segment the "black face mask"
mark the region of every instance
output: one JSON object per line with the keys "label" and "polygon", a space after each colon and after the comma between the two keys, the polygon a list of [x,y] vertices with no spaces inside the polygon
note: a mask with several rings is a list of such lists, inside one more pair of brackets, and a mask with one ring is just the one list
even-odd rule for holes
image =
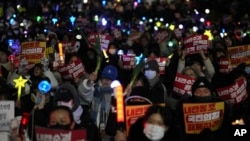
{"label": "black face mask", "polygon": [[70,130],[70,126],[72,126],[70,124],[64,125],[58,124],[58,123],[54,125],[49,126],[51,127],[49,128],[56,129],[61,129],[66,130]]}
{"label": "black face mask", "polygon": [[203,97],[197,96],[192,97],[194,98],[195,102],[212,102],[213,96],[207,96]]}

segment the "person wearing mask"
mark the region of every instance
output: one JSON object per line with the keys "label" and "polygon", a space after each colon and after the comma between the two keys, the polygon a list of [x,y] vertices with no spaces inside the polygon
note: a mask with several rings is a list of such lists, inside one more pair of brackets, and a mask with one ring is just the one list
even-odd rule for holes
{"label": "person wearing mask", "polygon": [[47,127],[54,129],[57,129],[72,130],[76,128],[75,124],[76,126],[73,116],[73,114],[70,108],[65,106],[56,106],[52,108],[49,114],[49,119]]}
{"label": "person wearing mask", "polygon": [[88,131],[87,134],[87,140],[92,140],[99,141],[100,139],[100,137],[97,126],[95,124],[88,113],[89,112],[85,112],[80,104],[78,91],[77,90],[72,84],[68,83],[63,83],[65,84],[60,85],[55,92],[54,97],[54,99],[55,105],[60,106],[66,106],[70,108],[73,114],[74,121],[75,121],[77,127],[84,128]]}
{"label": "person wearing mask", "polygon": [[[174,132],[174,128],[172,128],[173,118],[172,112],[168,109],[165,107],[158,105],[153,105],[148,108],[143,117],[138,118],[135,122],[136,123],[132,124],[129,130],[127,141],[136,141],[140,140],[145,141],[156,141],[173,140],[177,140],[178,136],[176,136],[176,132]],[[116,136],[115,137],[116,141],[119,141]]]}
{"label": "person wearing mask", "polygon": [[[180,137],[180,141],[198,141],[203,140],[207,141],[216,140],[225,140],[226,136],[229,132],[228,131],[231,119],[231,113],[230,108],[221,98],[217,97],[215,92],[211,84],[207,78],[205,77],[198,77],[192,86],[192,96],[184,96],[180,98],[177,104],[176,111],[176,117],[175,121],[176,129],[178,129]],[[195,128],[191,128],[190,122],[188,116],[191,118],[193,115],[198,117],[199,114],[205,115],[214,112],[202,109],[195,112],[186,115],[188,110],[184,105],[187,104],[191,104],[196,103],[197,105],[202,104],[206,106],[206,107],[209,106],[205,104],[213,105],[217,105],[215,104],[218,103],[222,102],[221,110],[220,115],[213,119],[213,120],[217,120],[220,122],[217,127],[219,128],[215,129],[211,129],[214,127],[206,126],[204,125],[207,124],[211,124],[212,120],[208,118],[207,120],[202,118],[196,119],[193,121],[192,125],[196,126]],[[194,107],[189,107],[192,108]]]}
{"label": "person wearing mask", "polygon": [[158,62],[155,60],[149,60],[144,64],[144,68],[143,72],[149,83],[149,90],[147,98],[154,103],[164,103],[167,96],[167,91],[165,86],[162,82],[160,78],[159,67]]}

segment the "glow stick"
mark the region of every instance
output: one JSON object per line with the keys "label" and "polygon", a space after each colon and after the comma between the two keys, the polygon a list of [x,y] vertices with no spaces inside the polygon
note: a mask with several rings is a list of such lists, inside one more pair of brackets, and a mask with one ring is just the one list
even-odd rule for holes
{"label": "glow stick", "polygon": [[15,85],[16,83],[15,87],[18,88],[18,95],[17,100],[20,101],[21,94],[21,90],[23,86],[24,87],[26,82],[29,81],[27,79],[23,79],[22,76],[18,76],[20,77],[17,79],[12,80],[15,82]]}
{"label": "glow stick", "polygon": [[123,93],[123,88],[119,81],[116,80],[112,82],[111,87],[114,88],[114,92],[116,96],[116,100],[117,116],[117,120],[118,124],[120,122],[124,122],[124,108]]}
{"label": "glow stick", "polygon": [[62,43],[59,43],[58,48],[59,46],[59,55],[61,63],[62,63],[64,59],[63,58],[63,54]]}

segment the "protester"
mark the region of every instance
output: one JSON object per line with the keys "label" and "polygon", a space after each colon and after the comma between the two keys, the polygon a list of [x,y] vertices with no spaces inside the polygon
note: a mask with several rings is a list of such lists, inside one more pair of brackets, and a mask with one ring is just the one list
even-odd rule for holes
{"label": "protester", "polygon": [[[192,96],[185,96],[179,99],[176,110],[176,121],[175,125],[179,131],[180,133],[180,141],[184,141],[213,140],[217,139],[224,140],[226,139],[226,135],[230,132],[229,131],[230,120],[232,120],[232,114],[229,106],[220,98],[216,96],[215,91],[208,79],[204,77],[198,77],[192,86]],[[204,103],[215,103],[217,102],[222,102],[223,107],[223,111],[221,116],[219,117],[223,117],[220,124],[217,125],[219,125],[218,129],[212,129],[212,127],[201,126],[201,128],[187,128],[188,125],[186,125],[185,120],[188,120],[188,118],[184,118],[184,116],[188,110],[183,110],[185,109],[184,104],[188,104],[197,103],[195,104]],[[194,120],[198,125],[200,121],[203,121],[203,117],[201,120]],[[201,110],[197,110],[197,113],[192,113],[195,114],[199,114]],[[190,130],[195,130],[192,132],[187,132]],[[203,112],[207,112],[205,109]],[[200,132],[196,131],[200,129]],[[199,132],[197,133],[193,132],[195,131]]]}
{"label": "protester", "polygon": [[165,86],[160,79],[159,68],[158,62],[155,60],[148,60],[144,65],[144,66],[143,70],[144,74],[149,82],[149,93],[147,98],[151,101],[156,104],[157,103],[164,103],[167,96],[167,91]]}
{"label": "protester", "polygon": [[49,114],[49,118],[48,125],[46,125],[50,128],[56,129],[71,130],[75,129],[75,123],[71,109],[68,108],[70,107],[62,106],[57,106],[52,109],[51,110]]}
{"label": "protester", "polygon": [[178,136],[176,136],[176,133],[172,127],[173,120],[173,116],[170,110],[165,107],[157,105],[151,105],[147,110],[144,116],[136,120],[136,122],[130,127],[127,141],[135,141],[139,140],[148,141],[153,141],[157,140],[161,141],[166,140],[178,140]]}
{"label": "protester", "polygon": [[87,134],[87,139],[90,140],[94,140],[99,141],[100,139],[100,137],[99,132],[97,127],[93,121],[90,117],[89,112],[84,111],[81,105],[80,106],[79,95],[76,89],[72,84],[66,83],[61,85],[60,85],[58,89],[56,91],[54,97],[55,106],[56,105],[60,106],[60,105],[69,107],[71,110],[72,111],[74,120],[76,124],[76,126],[79,126],[80,128],[84,128],[88,131]]}

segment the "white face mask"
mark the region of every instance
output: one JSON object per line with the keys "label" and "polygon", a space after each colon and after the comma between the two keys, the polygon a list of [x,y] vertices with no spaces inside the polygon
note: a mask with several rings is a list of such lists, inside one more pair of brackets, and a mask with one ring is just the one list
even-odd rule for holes
{"label": "white face mask", "polygon": [[156,71],[150,70],[146,70],[144,73],[144,74],[146,77],[146,78],[150,80],[155,78],[156,76]]}
{"label": "white face mask", "polygon": [[116,49],[109,49],[109,53],[113,55],[116,53]]}
{"label": "white face mask", "polygon": [[60,106],[65,106],[71,109],[73,108],[73,103],[71,99],[70,101],[66,102],[62,101],[58,101],[57,105],[58,104]]}
{"label": "white face mask", "polygon": [[143,132],[147,138],[151,140],[152,141],[157,141],[161,140],[164,136],[166,129],[158,125],[146,123],[144,128]]}

